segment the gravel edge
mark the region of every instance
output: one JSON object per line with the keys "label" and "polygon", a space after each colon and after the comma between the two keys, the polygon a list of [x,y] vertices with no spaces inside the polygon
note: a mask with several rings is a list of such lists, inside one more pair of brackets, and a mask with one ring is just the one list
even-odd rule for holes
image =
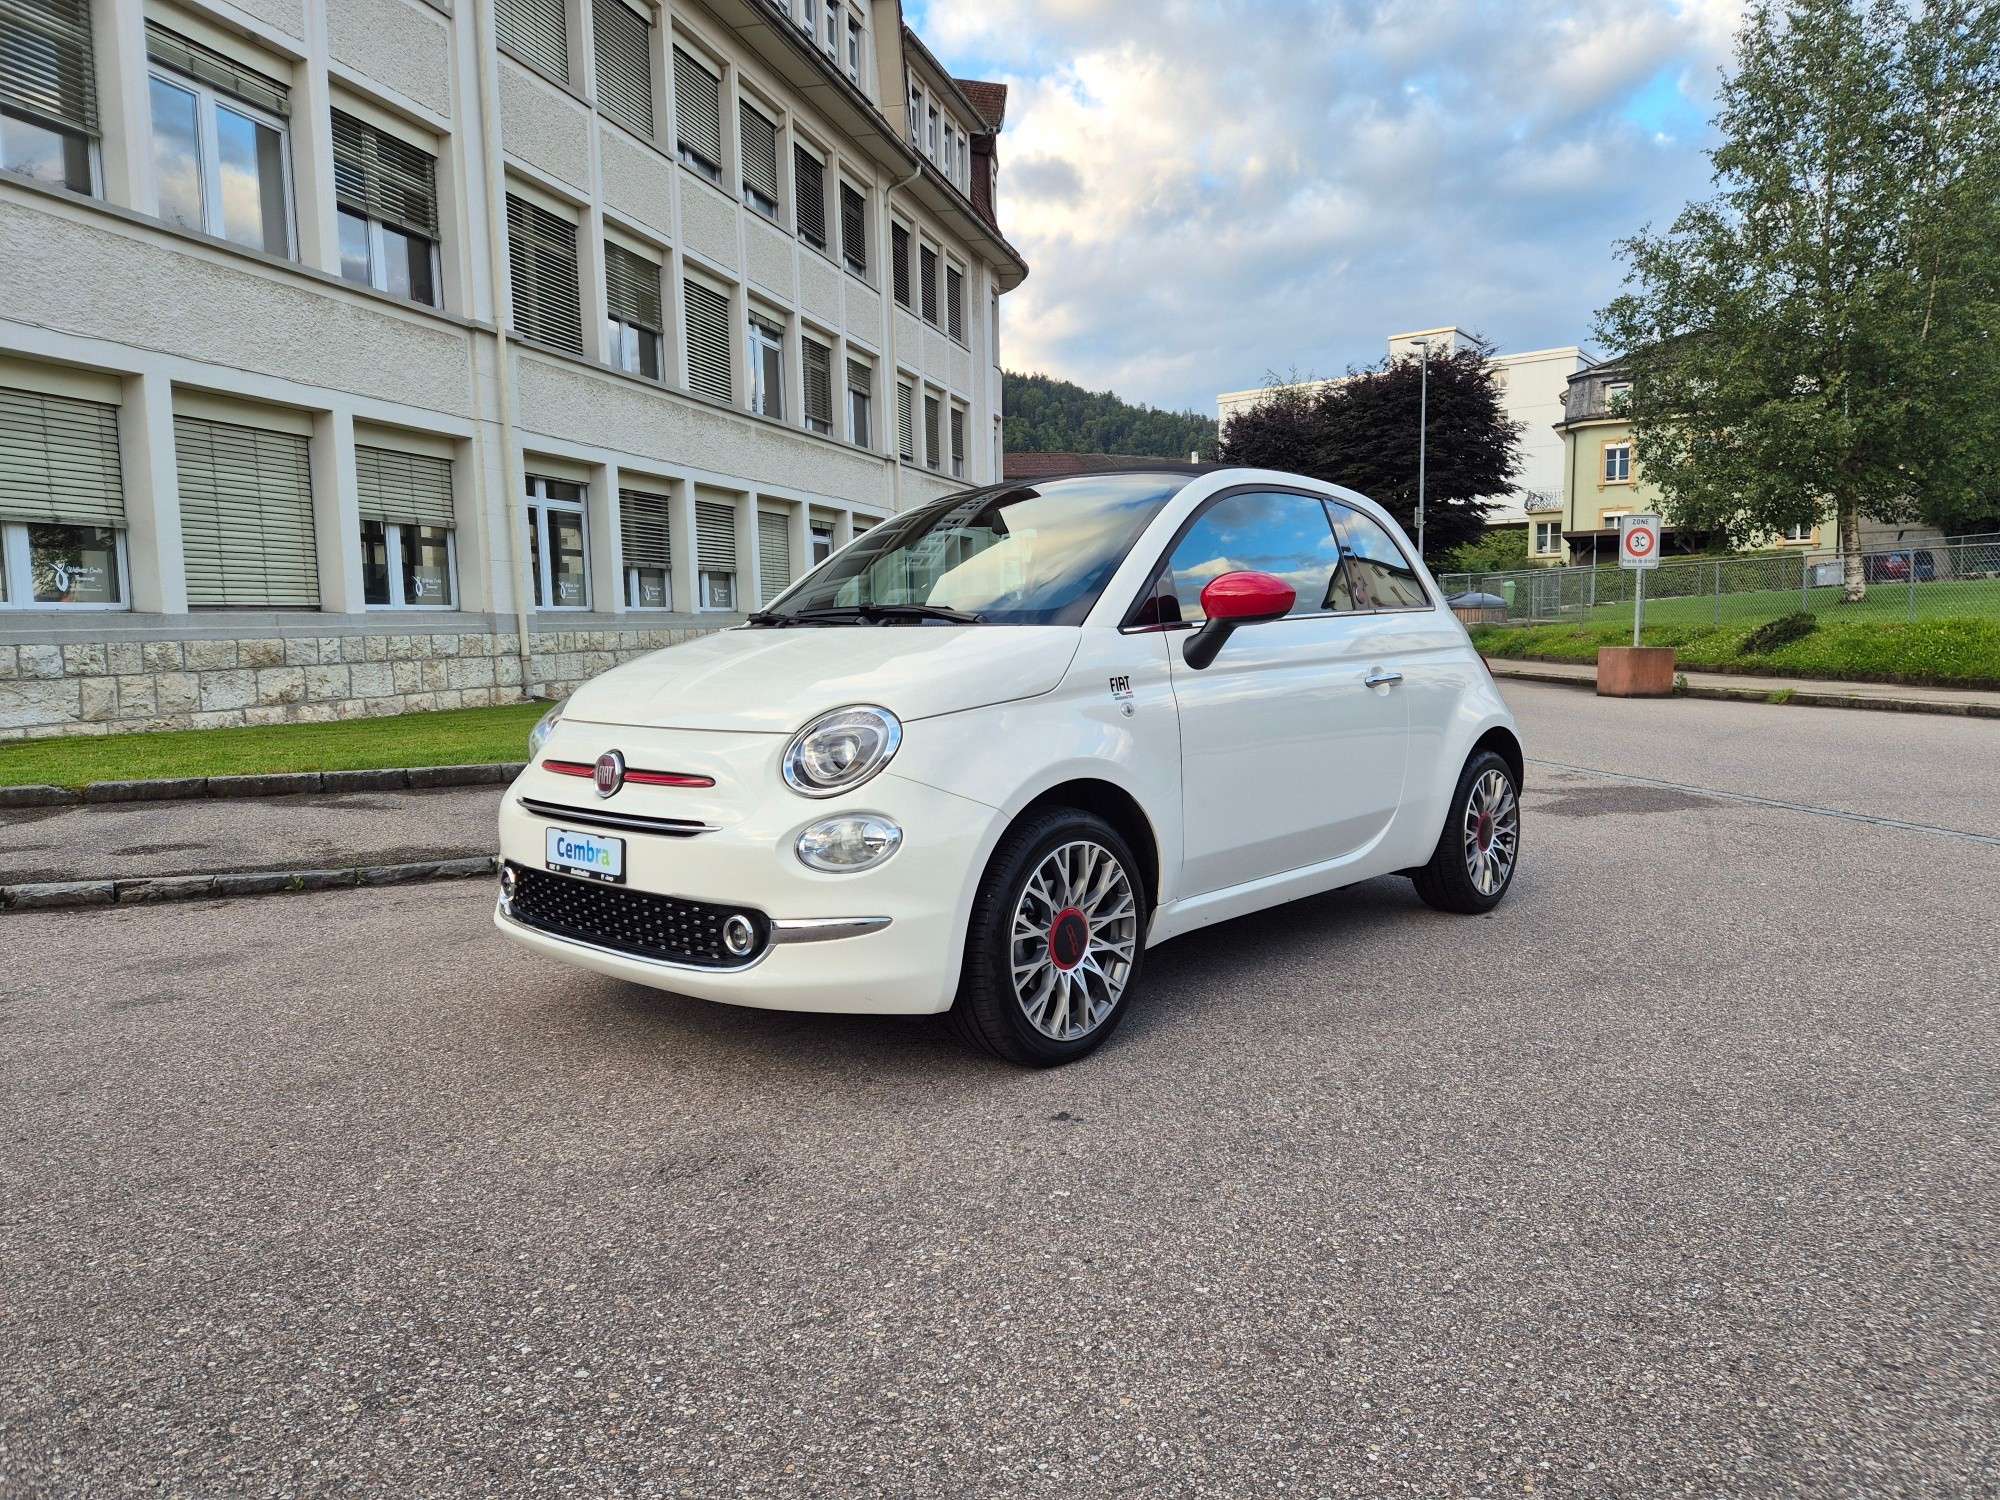
{"label": "gravel edge", "polygon": [[[2000,707],[1983,703],[1861,696],[1806,687],[1768,691],[1760,689],[1689,684],[1675,690],[1674,696],[1784,706],[1820,707],[2000,719]],[[1495,677],[1563,685],[1595,692],[1595,678],[1516,667],[1504,659],[1488,659],[1489,669]]]}
{"label": "gravel edge", "polygon": [[525,768],[526,761],[321,772],[279,773],[94,782],[80,790],[46,785],[0,787],[0,808],[64,806],[98,803],[197,799],[235,799],[318,793],[391,791],[508,783]]}
{"label": "gravel edge", "polygon": [[0,886],[0,912],[45,910],[74,907],[149,904],[169,901],[286,894],[301,891],[386,885],[488,876],[497,870],[498,856],[476,856],[379,865],[281,871],[231,872],[109,880],[28,883]]}

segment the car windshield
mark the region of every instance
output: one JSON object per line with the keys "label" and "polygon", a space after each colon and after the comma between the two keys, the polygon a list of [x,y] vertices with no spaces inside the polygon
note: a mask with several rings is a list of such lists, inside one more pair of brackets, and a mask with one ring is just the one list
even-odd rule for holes
{"label": "car windshield", "polygon": [[1138,535],[1190,476],[1171,473],[1076,476],[1032,485],[1001,485],[953,496],[881,523],[825,563],[751,620],[755,625],[924,624],[1076,625],[1082,622]]}

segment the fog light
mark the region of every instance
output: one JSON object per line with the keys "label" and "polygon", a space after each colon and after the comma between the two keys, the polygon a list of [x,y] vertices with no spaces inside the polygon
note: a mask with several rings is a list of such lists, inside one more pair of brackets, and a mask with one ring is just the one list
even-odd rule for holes
{"label": "fog light", "polygon": [[512,865],[503,865],[499,876],[500,896],[503,903],[510,906],[515,898],[518,887],[518,873]]}
{"label": "fog light", "polygon": [[813,869],[833,873],[847,873],[867,869],[884,861],[896,852],[904,836],[899,826],[883,816],[868,814],[849,814],[820,820],[808,826],[799,836],[795,847],[800,860]]}
{"label": "fog light", "polygon": [[747,918],[741,915],[732,915],[724,922],[722,930],[722,941],[729,954],[738,957],[748,956],[755,944],[755,929]]}

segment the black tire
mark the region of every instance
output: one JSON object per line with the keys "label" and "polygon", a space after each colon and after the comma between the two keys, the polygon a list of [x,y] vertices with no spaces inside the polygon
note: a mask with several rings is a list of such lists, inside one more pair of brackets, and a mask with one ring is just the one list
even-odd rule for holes
{"label": "black tire", "polygon": [[[1103,819],[1082,810],[1059,808],[1029,816],[1006,833],[991,859],[972,907],[960,984],[951,1015],[955,1027],[970,1043],[1007,1061],[1028,1067],[1053,1067],[1076,1061],[1102,1045],[1123,1018],[1139,979],[1150,907],[1142,867],[1121,835]],[[1082,884],[1096,890],[1099,876],[1107,880],[1094,920],[1076,899],[1057,909],[1041,895],[1071,886],[1055,884],[1045,866],[1061,852],[1058,870],[1089,868],[1095,873]],[[1016,990],[1017,962],[1036,962],[1032,941],[1017,935],[1017,912],[1028,922],[1046,920],[1046,958],[1041,965],[1060,994],[1039,989],[1039,973],[1026,976],[1027,996]],[[1129,911],[1120,915],[1120,888],[1130,897]],[[1104,877],[1104,860],[1116,862],[1116,876]],[[1038,895],[1028,894],[1039,875]],[[1108,996],[1109,1010],[1095,1014]]]}
{"label": "black tire", "polygon": [[[1410,874],[1417,893],[1426,904],[1442,912],[1475,915],[1493,910],[1505,897],[1519,863],[1520,815],[1518,780],[1505,759],[1490,751],[1479,751],[1468,759],[1451,797],[1443,830],[1429,862]],[[1488,777],[1498,774],[1505,795],[1498,811],[1493,811]],[[1480,824],[1479,815],[1484,808],[1494,820],[1491,825]],[[1481,855],[1487,860],[1488,874],[1481,875]],[[1504,869],[1499,857],[1504,843]]]}

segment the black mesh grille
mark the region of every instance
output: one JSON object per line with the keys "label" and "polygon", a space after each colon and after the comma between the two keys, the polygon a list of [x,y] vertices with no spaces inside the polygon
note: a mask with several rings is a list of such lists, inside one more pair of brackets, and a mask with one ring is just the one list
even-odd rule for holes
{"label": "black mesh grille", "polygon": [[[763,914],[755,910],[694,902],[541,871],[509,862],[518,884],[510,908],[513,918],[539,930],[640,957],[715,968],[742,967],[762,949],[769,929]],[[734,914],[747,918],[757,938],[749,956],[732,956],[721,941],[724,922]]]}

